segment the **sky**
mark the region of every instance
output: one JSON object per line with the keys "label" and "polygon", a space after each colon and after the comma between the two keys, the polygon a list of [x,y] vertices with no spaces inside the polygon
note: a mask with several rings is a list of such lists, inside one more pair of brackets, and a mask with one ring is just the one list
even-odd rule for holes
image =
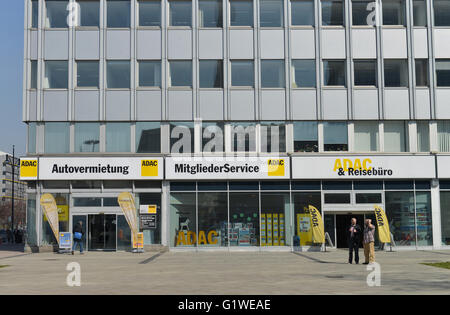
{"label": "sky", "polygon": [[22,87],[23,67],[24,7],[24,0],[0,0],[2,10],[0,10],[0,151],[12,153],[12,146],[15,145],[17,156],[25,155],[26,147],[26,124],[22,122]]}

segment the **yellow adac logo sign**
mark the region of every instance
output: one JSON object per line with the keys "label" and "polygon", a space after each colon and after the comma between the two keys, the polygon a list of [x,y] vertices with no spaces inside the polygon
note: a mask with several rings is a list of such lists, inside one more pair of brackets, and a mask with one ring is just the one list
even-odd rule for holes
{"label": "yellow adac logo sign", "polygon": [[372,161],[370,158],[360,159],[359,158],[353,159],[347,159],[343,158],[345,159],[336,159],[334,165],[333,171],[335,172],[341,169],[346,172],[350,169],[361,170],[365,170],[367,171],[372,169]]}
{"label": "yellow adac logo sign", "polygon": [[21,177],[28,178],[36,178],[38,173],[38,161],[36,160],[21,160],[20,163],[20,173]]}
{"label": "yellow adac logo sign", "polygon": [[158,176],[158,160],[142,160],[141,163],[141,176],[144,177],[154,177]]}
{"label": "yellow adac logo sign", "polygon": [[269,159],[268,162],[268,176],[285,176],[285,160],[283,159]]}

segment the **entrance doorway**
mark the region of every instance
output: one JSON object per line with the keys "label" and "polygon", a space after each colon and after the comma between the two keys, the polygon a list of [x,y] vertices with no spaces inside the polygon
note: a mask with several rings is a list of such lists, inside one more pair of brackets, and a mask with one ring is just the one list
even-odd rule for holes
{"label": "entrance doorway", "polygon": [[116,214],[93,214],[88,216],[88,224],[89,228],[88,247],[89,250],[107,250],[116,251]]}
{"label": "entrance doorway", "polygon": [[[364,215],[360,214],[359,215],[355,214],[348,214],[344,215],[338,214],[336,216],[336,228],[337,240],[336,244],[337,248],[348,248],[347,231],[351,223],[351,218],[356,218],[357,222],[357,223],[361,228],[362,231],[364,227]],[[361,238],[360,247],[364,247],[362,245],[362,232],[361,234]]]}

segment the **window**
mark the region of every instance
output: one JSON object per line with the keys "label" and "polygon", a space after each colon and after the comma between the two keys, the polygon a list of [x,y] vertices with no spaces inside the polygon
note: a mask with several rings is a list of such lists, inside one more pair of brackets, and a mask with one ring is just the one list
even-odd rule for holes
{"label": "window", "polygon": [[344,60],[335,60],[337,61],[323,60],[324,71],[324,86],[346,86],[346,68]]}
{"label": "window", "polygon": [[321,0],[322,8],[322,26],[344,26],[344,5],[342,0]]}
{"label": "window", "polygon": [[112,28],[129,28],[130,26],[131,9],[129,0],[106,0],[107,6],[107,27]]}
{"label": "window", "polygon": [[261,152],[275,152],[277,153],[282,152],[286,152],[286,131],[285,124],[281,122],[261,122],[260,126],[261,142]]}
{"label": "window", "polygon": [[38,74],[37,67],[38,63],[37,60],[31,60],[30,65],[30,89],[37,89],[37,78]]}
{"label": "window", "polygon": [[233,192],[229,194],[229,216],[230,224],[235,228],[231,229],[232,233],[229,234],[230,246],[259,246],[260,236],[259,229],[260,231],[259,206],[259,196],[258,192],[243,193],[241,192]]}
{"label": "window", "polygon": [[36,123],[29,123],[28,126],[28,139],[27,152],[30,154],[36,153]]}
{"label": "window", "polygon": [[113,89],[116,88],[121,88],[130,89],[130,76],[131,78],[130,69],[130,61],[114,60],[116,61],[107,61],[107,88]]}
{"label": "window", "polygon": [[208,152],[206,153],[215,152],[224,152],[224,122],[202,122],[202,152]]}
{"label": "window", "polygon": [[256,123],[237,122],[230,124],[231,130],[231,140],[232,146],[231,150],[234,152],[256,152]]}
{"label": "window", "polygon": [[222,7],[222,0],[198,0],[199,8],[199,27],[211,27],[220,28],[223,26]]}
{"label": "window", "polygon": [[433,1],[434,5],[434,18],[435,26],[450,26],[450,2],[447,0],[435,0]]}
{"label": "window", "polygon": [[306,121],[302,122],[293,122],[294,132],[294,152],[318,152],[318,127],[316,121]]}
{"label": "window", "polygon": [[68,89],[68,61],[45,61],[45,74],[43,87],[53,89]]}
{"label": "window", "polygon": [[450,60],[438,60],[440,59],[436,60],[436,68],[437,86],[440,87],[450,87]]}
{"label": "window", "polygon": [[404,0],[383,0],[382,5],[383,25],[399,25],[406,26],[406,9]]}
{"label": "window", "polygon": [[99,88],[99,61],[77,61],[77,87],[92,87]]}
{"label": "window", "polygon": [[223,88],[223,64],[222,60],[199,60],[199,88]]}
{"label": "window", "polygon": [[346,122],[323,122],[324,142],[324,151],[348,151],[348,130]]}
{"label": "window", "polygon": [[75,123],[75,152],[99,152],[100,137],[99,134],[100,127],[99,123]]}
{"label": "window", "polygon": [[450,191],[442,191],[440,192],[441,214],[441,219],[442,241],[443,245],[450,245]]}
{"label": "window", "polygon": [[428,60],[426,59],[416,59],[415,62],[415,66],[416,86],[419,87],[428,87],[429,85],[428,64]]}
{"label": "window", "polygon": [[285,88],[285,75],[284,60],[261,60],[261,88]]}
{"label": "window", "polygon": [[48,28],[68,28],[67,19],[67,12],[68,14],[67,7],[70,1],[50,0],[45,1],[46,9],[46,15],[45,26]]}
{"label": "window", "polygon": [[408,124],[403,121],[385,121],[384,124],[384,152],[406,152],[408,144]]}
{"label": "window", "polygon": [[355,195],[356,203],[359,204],[375,204],[382,203],[382,195],[378,193],[356,193]]}
{"label": "window", "polygon": [[372,24],[372,20],[370,17],[370,13],[374,11],[373,10],[372,5],[373,5],[373,1],[369,0],[361,1],[352,1],[352,25],[374,25]]}
{"label": "window", "polygon": [[100,23],[100,2],[98,1],[88,1],[82,0],[84,1],[77,1],[77,2],[80,6],[80,26],[89,27],[99,27]]}
{"label": "window", "polygon": [[351,199],[350,194],[348,193],[325,193],[324,196],[324,203],[331,204],[349,204]]}
{"label": "window", "polygon": [[170,123],[170,153],[194,153],[194,122],[178,122],[176,123]]}
{"label": "window", "polygon": [[426,27],[427,25],[427,11],[426,0],[413,0],[413,21],[414,26],[422,27]]}
{"label": "window", "polygon": [[169,3],[169,20],[170,26],[185,26],[192,27],[192,2],[190,1],[171,0]]}
{"label": "window", "polygon": [[169,86],[174,87],[180,86],[183,87],[192,87],[192,61],[188,60],[182,60],[180,61],[169,61],[170,75],[170,81]]}
{"label": "window", "polygon": [[32,6],[31,25],[32,28],[38,28],[39,10],[39,3],[37,0],[33,0],[31,3]]}
{"label": "window", "polygon": [[429,122],[427,121],[418,121],[416,125],[417,127],[417,148],[418,152],[429,152],[430,150],[430,143],[429,126]]}
{"label": "window", "polygon": [[355,151],[360,152],[364,152],[379,151],[379,138],[378,140],[379,129],[378,122],[362,121],[358,121],[354,123],[355,150]]}
{"label": "window", "polygon": [[254,67],[253,60],[231,60],[231,86],[241,86],[254,87]]}
{"label": "window", "polygon": [[284,5],[282,0],[260,0],[260,27],[283,27],[284,23],[284,14],[283,5]]}
{"label": "window", "polygon": [[161,153],[161,127],[159,122],[136,122],[136,153]]}
{"label": "window", "polygon": [[142,0],[138,2],[139,8],[139,26],[145,27],[152,26],[157,27],[161,26],[161,2],[156,0],[152,1],[142,1]]}
{"label": "window", "polygon": [[253,1],[245,0],[230,0],[230,26],[253,26]]}
{"label": "window", "polygon": [[130,144],[130,124],[128,123],[116,122],[118,123],[106,123],[106,152],[130,152],[131,147]]}
{"label": "window", "polygon": [[161,61],[139,61],[139,87],[161,87]]}
{"label": "window", "polygon": [[316,87],[316,69],[315,60],[292,60],[292,73],[293,77],[292,80],[293,88],[312,88]]}
{"label": "window", "polygon": [[314,1],[308,0],[309,1],[295,0],[291,0],[291,24],[294,26],[315,26],[314,17],[315,16],[314,9]]}
{"label": "window", "polygon": [[69,140],[70,142],[69,133],[69,123],[61,122],[54,122],[50,123],[46,123],[45,126],[45,153],[59,154],[62,153],[69,153]]}
{"label": "window", "polygon": [[385,87],[409,87],[408,80],[408,67],[407,60],[401,60],[394,59],[390,60],[384,60],[384,75]]}
{"label": "window", "polygon": [[438,136],[438,140],[439,152],[450,152],[450,121],[439,121],[437,122]]}
{"label": "window", "polygon": [[354,86],[377,86],[377,64],[376,60],[354,60]]}

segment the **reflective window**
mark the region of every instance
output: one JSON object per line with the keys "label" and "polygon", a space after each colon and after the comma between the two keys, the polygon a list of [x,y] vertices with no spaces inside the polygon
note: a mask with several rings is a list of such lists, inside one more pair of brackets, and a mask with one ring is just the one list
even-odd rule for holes
{"label": "reflective window", "polygon": [[438,142],[439,152],[450,152],[450,121],[439,121],[437,122],[438,136]]}
{"label": "reflective window", "polygon": [[75,123],[75,152],[99,152],[100,141],[100,137],[99,133],[100,127],[99,123]]}
{"label": "reflective window", "polygon": [[170,125],[170,153],[194,153],[194,122],[172,122]]}
{"label": "reflective window", "polygon": [[80,6],[80,26],[84,26],[99,27],[100,19],[100,1],[88,1],[82,0],[84,1],[77,1],[77,2]]}
{"label": "reflective window", "polygon": [[228,197],[226,192],[198,192],[198,231],[197,242],[199,247],[211,247],[228,246]]}
{"label": "reflective window", "polygon": [[401,25],[406,26],[406,5],[404,0],[382,0],[382,7],[383,25]]}
{"label": "reflective window", "polygon": [[231,60],[231,86],[241,86],[254,87],[254,65],[253,60]]}
{"label": "reflective window", "polygon": [[43,88],[68,89],[68,61],[45,61],[45,73],[43,85]]}
{"label": "reflective window", "polygon": [[292,76],[293,76],[292,80],[293,88],[301,88],[316,87],[316,69],[315,60],[292,60],[291,67],[292,65]]}
{"label": "reflective window", "polygon": [[378,193],[356,193],[355,195],[356,199],[356,203],[361,204],[375,204],[382,203],[382,195]]}
{"label": "reflective window", "polygon": [[125,123],[118,122],[116,123],[106,123],[106,152],[130,152],[131,147],[130,144],[130,123]]}
{"label": "reflective window", "polygon": [[223,64],[222,60],[199,60],[199,88],[223,88]]}
{"label": "reflective window", "polygon": [[129,28],[130,26],[131,9],[129,0],[106,0],[107,8],[107,27],[112,28]]}
{"label": "reflective window", "polygon": [[261,222],[260,226],[261,242],[261,246],[280,246],[291,245],[292,236],[290,230],[285,228],[290,225],[291,220],[290,215],[290,198],[289,193],[269,193],[265,192],[261,194]]}
{"label": "reflective window", "polygon": [[31,15],[32,13],[31,20],[31,27],[34,28],[38,28],[39,10],[39,2],[36,0],[32,0],[34,1],[31,1],[32,6],[32,10]]}
{"label": "reflective window", "polygon": [[259,214],[259,193],[243,193],[234,192],[229,193],[230,225],[230,229],[229,236],[230,246],[259,246],[260,230],[259,221],[260,223]]}
{"label": "reflective window", "polygon": [[37,78],[38,74],[37,67],[38,63],[37,60],[31,60],[30,65],[30,89],[37,89]]}
{"label": "reflective window", "polygon": [[224,122],[202,122],[202,152],[224,152]]}
{"label": "reflective window", "polygon": [[293,122],[294,132],[294,152],[318,152],[318,129],[316,121],[305,121],[301,122]]}
{"label": "reflective window", "polygon": [[161,61],[139,61],[139,87],[161,87]]}
{"label": "reflective window", "polygon": [[138,2],[139,8],[139,26],[161,26],[161,2],[156,0],[154,1],[140,1]]}
{"label": "reflective window", "polygon": [[450,191],[441,191],[440,195],[441,211],[441,225],[442,241],[443,245],[450,245]]}
{"label": "reflective window", "polygon": [[230,26],[253,26],[253,1],[249,0],[230,0]]}
{"label": "reflective window", "polygon": [[283,27],[284,23],[284,12],[283,7],[284,5],[282,0],[260,0],[260,27]]}
{"label": "reflective window", "polygon": [[431,193],[423,191],[416,191],[416,214],[417,236],[417,246],[432,246],[433,244],[432,224],[431,201]]}
{"label": "reflective window", "polygon": [[261,60],[261,88],[285,88],[285,71],[284,60]]}
{"label": "reflective window", "polygon": [[[294,213],[294,220],[295,234],[293,238],[293,246],[309,246],[313,245],[312,230],[312,224],[309,209],[310,204],[321,211],[321,192],[302,192],[300,193],[292,193],[292,197]],[[334,227],[333,230],[326,230],[330,235],[334,235]]]}
{"label": "reflective window", "polygon": [[161,130],[160,132],[161,127],[159,122],[136,122],[136,153],[161,153]]}
{"label": "reflective window", "polygon": [[349,204],[350,202],[350,194],[348,193],[325,193],[324,196],[324,202],[328,204]]}
{"label": "reflective window", "polygon": [[222,0],[198,0],[199,10],[199,27],[212,27],[221,28],[223,24],[222,9]]}
{"label": "reflective window", "polygon": [[427,121],[418,121],[417,124],[417,146],[418,152],[430,152],[430,141],[429,126],[429,122]]}
{"label": "reflective window", "polygon": [[75,197],[77,198],[73,198],[74,207],[101,207],[102,200],[100,198],[79,197]]}
{"label": "reflective window", "polygon": [[99,88],[99,61],[76,61],[77,69],[77,87],[94,87]]}
{"label": "reflective window", "polygon": [[171,244],[175,247],[195,247],[197,244],[197,226],[196,203],[196,193],[172,193],[170,195],[170,226]]}
{"label": "reflective window", "polygon": [[126,60],[117,60],[111,61],[107,61],[107,88],[123,88],[130,89],[130,80],[131,76],[130,69],[130,61]]}
{"label": "reflective window", "polygon": [[281,122],[261,122],[260,126],[261,148],[261,152],[286,152],[286,132],[285,123]]}
{"label": "reflective window", "polygon": [[192,26],[192,2],[190,1],[171,0],[169,3],[169,26]]}
{"label": "reflective window", "polygon": [[45,123],[45,138],[44,142],[45,146],[45,153],[69,153],[69,144],[70,140],[69,135],[69,123],[61,122],[54,122],[50,123]]}
{"label": "reflective window", "polygon": [[425,27],[427,26],[427,9],[426,0],[413,0],[413,21],[414,26],[418,26]]}
{"label": "reflective window", "polygon": [[31,154],[36,153],[36,123],[29,123],[28,126],[28,139],[27,152]]}
{"label": "reflective window", "polygon": [[386,214],[389,219],[389,224],[390,232],[393,234],[395,242],[398,246],[416,246],[415,220],[414,211],[415,213],[414,200],[414,194],[412,191],[404,192],[391,192],[385,191]]}
{"label": "reflective window", "polygon": [[[67,194],[53,193],[57,205],[59,216],[59,220],[58,225],[59,231],[69,231],[69,195]],[[41,238],[41,245],[53,244],[54,245],[58,243],[51,228],[47,218],[42,212],[42,219],[41,234],[40,232]]]}
{"label": "reflective window", "polygon": [[370,152],[379,150],[379,129],[378,122],[366,121],[356,121],[354,124],[355,151],[360,152]]}
{"label": "reflective window", "polygon": [[450,2],[447,0],[435,0],[433,1],[434,7],[434,20],[435,26],[450,26]]}
{"label": "reflective window", "polygon": [[100,181],[91,181],[78,180],[74,181],[71,181],[72,189],[101,189],[102,185],[102,182]]}
{"label": "reflective window", "polygon": [[230,124],[231,130],[231,138],[232,148],[231,148],[233,152],[256,152],[256,123],[237,122]]}
{"label": "reflective window", "polygon": [[169,61],[170,75],[169,86],[175,87],[176,86],[188,87],[192,87],[192,61],[188,60],[175,61],[171,60],[173,61]]}
{"label": "reflective window", "polygon": [[314,19],[315,14],[314,11],[314,1],[310,0],[306,1],[298,0],[291,0],[291,25],[300,26],[315,26]]}
{"label": "reflective window", "polygon": [[67,7],[70,1],[54,0],[46,0],[45,3],[46,13],[45,26],[48,28],[68,28],[67,19],[67,13],[68,15]]}
{"label": "reflective window", "polygon": [[404,121],[384,121],[384,143],[385,149],[384,147],[385,152],[406,152],[408,145],[408,130],[407,132],[408,124]]}
{"label": "reflective window", "polygon": [[374,25],[372,16],[370,14],[375,11],[374,10],[373,1],[369,0],[356,1],[354,0],[352,2],[352,25]]}
{"label": "reflective window", "polygon": [[334,25],[343,26],[344,24],[344,5],[342,0],[321,0],[322,8],[322,26],[330,26]]}
{"label": "reflective window", "polygon": [[384,77],[385,87],[409,87],[408,76],[408,67],[407,60],[397,59],[388,59],[384,61]]}
{"label": "reflective window", "polygon": [[440,87],[449,87],[450,85],[450,60],[446,60],[438,59],[436,61],[436,68],[437,86]]}
{"label": "reflective window", "polygon": [[355,86],[377,86],[377,65],[376,60],[354,60],[354,82]]}
{"label": "reflective window", "polygon": [[346,64],[344,60],[336,60],[332,61],[328,60],[323,60],[324,76],[324,86],[346,86]]}
{"label": "reflective window", "polygon": [[416,82],[416,86],[421,87],[428,87],[429,85],[428,63],[428,59],[415,59],[415,70]]}
{"label": "reflective window", "polygon": [[348,130],[346,122],[323,122],[324,142],[324,151],[348,151]]}

